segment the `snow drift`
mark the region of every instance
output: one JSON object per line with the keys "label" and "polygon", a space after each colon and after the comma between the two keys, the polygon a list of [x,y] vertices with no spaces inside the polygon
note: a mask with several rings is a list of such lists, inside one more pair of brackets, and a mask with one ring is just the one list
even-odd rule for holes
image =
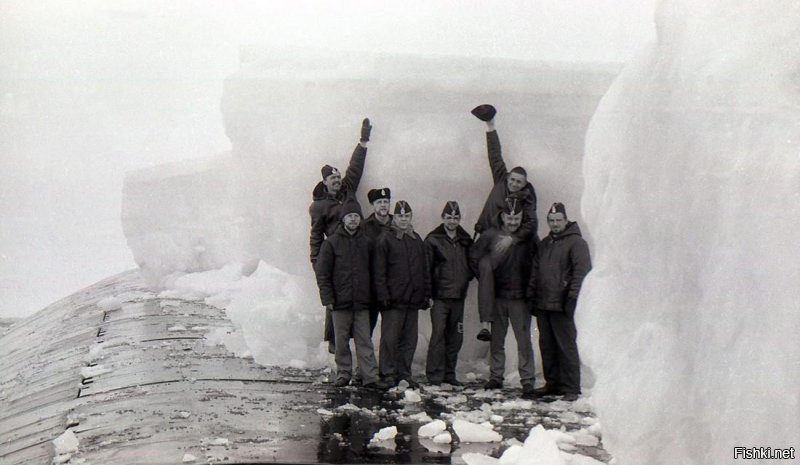
{"label": "snow drift", "polygon": [[657,12],[658,42],[624,71],[601,102],[587,135],[583,215],[591,230],[595,269],[586,281],[577,314],[582,355],[598,376],[593,398],[605,428],[604,443],[621,464],[706,464],[729,460],[736,446],[791,447],[800,435],[800,350],[796,334],[800,319],[797,307],[800,245],[791,235],[800,228],[800,80],[799,75],[800,7],[796,2],[778,1],[767,4],[735,1],[697,2],[684,0],[662,2]]}

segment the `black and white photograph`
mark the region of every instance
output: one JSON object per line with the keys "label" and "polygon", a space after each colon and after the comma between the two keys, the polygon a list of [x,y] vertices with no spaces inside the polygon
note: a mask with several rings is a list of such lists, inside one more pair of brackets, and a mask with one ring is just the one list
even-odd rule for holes
{"label": "black and white photograph", "polygon": [[800,242],[791,235],[800,229],[800,4],[793,0],[758,2],[739,0],[386,0],[231,0],[0,0],[0,465],[321,464],[621,465],[800,464]]}

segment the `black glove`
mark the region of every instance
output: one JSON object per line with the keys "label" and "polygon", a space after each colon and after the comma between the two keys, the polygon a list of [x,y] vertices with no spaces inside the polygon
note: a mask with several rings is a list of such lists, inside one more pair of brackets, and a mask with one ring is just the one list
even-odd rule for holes
{"label": "black glove", "polygon": [[365,118],[362,123],[361,131],[361,135],[360,142],[365,142],[369,141],[372,128],[372,127],[368,118]]}
{"label": "black glove", "polygon": [[571,318],[573,318],[576,310],[577,299],[573,298],[569,297],[571,298],[568,298],[564,306],[564,310],[567,315]]}
{"label": "black glove", "polygon": [[391,301],[387,299],[388,300],[385,300],[381,301],[381,305],[384,310],[390,309],[391,307]]}
{"label": "black glove", "polygon": [[487,122],[493,119],[496,113],[496,109],[491,105],[487,104],[483,104],[478,106],[471,110],[472,114],[482,121]]}

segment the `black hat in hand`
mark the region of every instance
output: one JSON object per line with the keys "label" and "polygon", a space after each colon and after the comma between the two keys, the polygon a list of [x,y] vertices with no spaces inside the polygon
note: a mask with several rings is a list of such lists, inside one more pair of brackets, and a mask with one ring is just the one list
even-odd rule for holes
{"label": "black hat in hand", "polygon": [[471,113],[481,120],[487,122],[493,119],[496,113],[496,109],[492,105],[488,104],[483,104],[478,106],[471,110]]}

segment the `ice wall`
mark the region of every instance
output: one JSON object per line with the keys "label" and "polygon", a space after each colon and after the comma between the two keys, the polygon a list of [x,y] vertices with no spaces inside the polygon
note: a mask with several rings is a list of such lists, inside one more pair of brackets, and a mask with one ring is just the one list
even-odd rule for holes
{"label": "ice wall", "polygon": [[[282,298],[306,326],[298,333],[315,335],[308,343],[318,344],[320,304],[308,258],[309,207],[313,187],[321,179],[320,167],[329,163],[344,170],[358,140],[361,119],[369,116],[374,127],[369,145],[365,173],[358,191],[365,214],[371,212],[365,196],[369,188],[389,186],[394,200],[405,199],[413,206],[415,228],[423,237],[439,223],[443,203],[454,198],[461,203],[465,228],[470,232],[492,183],[486,155],[485,126],[468,112],[477,104],[491,102],[499,109],[497,124],[508,166],[523,165],[538,192],[540,209],[557,200],[564,201],[575,219],[580,220],[578,205],[582,184],[580,171],[584,133],[592,113],[617,71],[614,66],[547,64],[497,60],[427,59],[416,57],[338,53],[322,55],[306,51],[285,52],[251,47],[244,50],[241,70],[226,80],[221,110],[233,151],[216,159],[174,164],[128,174],[123,195],[123,230],[136,260],[151,285],[170,288],[181,274],[218,269],[231,262],[246,262],[245,275],[255,269],[259,260],[289,274],[293,289],[312,290],[299,293],[286,291]],[[249,311],[239,306],[234,313],[242,326],[269,328],[267,304],[251,297]],[[469,356],[477,322],[473,288],[467,310],[468,346],[463,353]],[[422,314],[420,352],[426,347],[428,315]]]}
{"label": "ice wall", "polygon": [[622,73],[602,101],[587,133],[587,153],[583,169],[586,185],[582,200],[584,217],[592,232],[594,268],[584,287],[578,309],[579,343],[584,359],[598,374],[593,398],[604,426],[604,445],[623,464],[702,464],[731,462],[735,446],[784,448],[800,446],[800,345],[796,342],[800,319],[798,299],[800,243],[793,237],[800,226],[800,8],[794,1],[757,2],[731,1],[698,2],[682,0],[662,2],[657,11],[658,42]]}

